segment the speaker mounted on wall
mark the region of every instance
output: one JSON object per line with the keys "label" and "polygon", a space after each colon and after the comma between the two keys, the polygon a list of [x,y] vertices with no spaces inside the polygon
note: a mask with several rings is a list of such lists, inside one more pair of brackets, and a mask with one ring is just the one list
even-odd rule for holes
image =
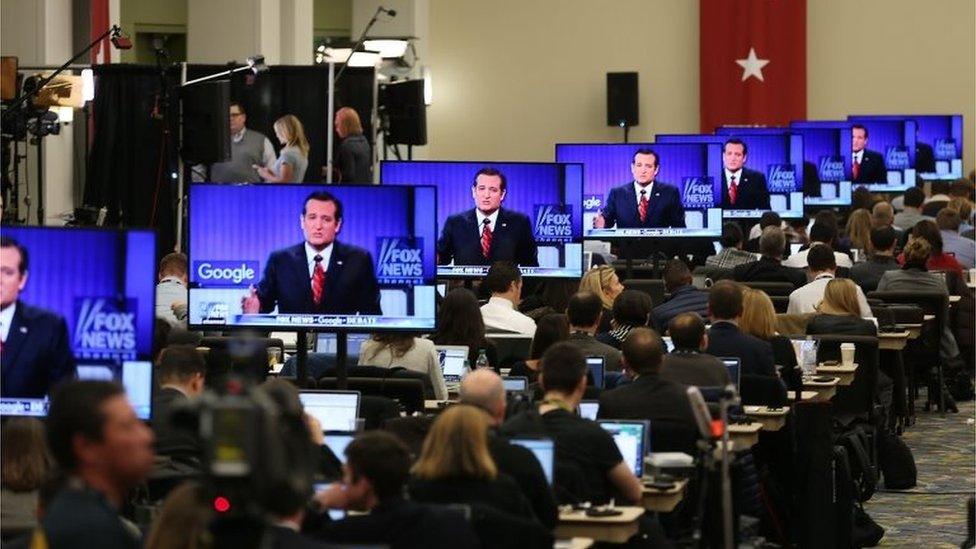
{"label": "speaker mounted on wall", "polygon": [[607,72],[607,126],[626,127],[639,125],[638,88],[638,72]]}

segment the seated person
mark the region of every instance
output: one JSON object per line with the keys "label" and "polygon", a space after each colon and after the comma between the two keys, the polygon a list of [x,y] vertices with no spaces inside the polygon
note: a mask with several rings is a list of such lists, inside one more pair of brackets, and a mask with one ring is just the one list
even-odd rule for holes
{"label": "seated person", "polygon": [[966,269],[976,268],[976,247],[971,240],[960,235],[959,231],[962,219],[959,211],[947,206],[938,213],[936,220],[943,242],[943,249],[950,254]]}
{"label": "seated person", "polygon": [[876,290],[878,284],[884,272],[901,268],[894,256],[894,252],[897,236],[892,227],[872,228],[870,237],[873,252],[868,260],[854,265],[851,269],[851,277],[862,289],[866,293]]}
{"label": "seated person", "polygon": [[343,480],[316,494],[313,501],[322,509],[337,509],[367,512],[348,516],[342,520],[331,521],[327,513],[318,514],[306,523],[306,529],[311,530],[316,538],[338,544],[365,544],[388,545],[393,549],[422,547],[441,548],[475,548],[481,546],[468,523],[459,512],[423,504],[404,498],[404,485],[409,476],[410,456],[406,447],[393,434],[376,430],[360,434],[345,448],[346,463]]}
{"label": "seated person", "polygon": [[587,385],[587,367],[584,355],[575,347],[565,341],[551,346],[543,356],[540,383],[544,392],[544,398],[537,412],[533,410],[515,415],[503,425],[502,432],[511,436],[526,434],[546,435],[554,439],[556,448],[554,478],[557,501],[590,501],[596,503],[604,503],[615,497],[618,503],[637,504],[642,498],[642,488],[639,480],[624,460],[611,435],[593,421],[580,417],[576,411]]}
{"label": "seated person", "polygon": [[708,342],[705,352],[715,357],[739,357],[742,375],[756,375],[775,376],[774,355],[770,344],[744,332],[739,328],[738,323],[743,313],[743,288],[740,283],[725,280],[714,283],[709,292],[709,307],[712,323],[708,333]]}
{"label": "seated person", "polygon": [[449,397],[434,343],[430,340],[417,337],[411,334],[393,333],[376,333],[369,340],[363,343],[360,350],[358,365],[378,366],[387,368],[400,367],[427,375],[433,390],[433,397],[437,400],[445,400]]}
{"label": "seated person", "polygon": [[579,285],[579,291],[588,291],[597,295],[603,304],[603,312],[599,332],[608,331],[613,314],[612,308],[616,299],[624,289],[614,268],[608,265],[599,265],[593,267],[584,274]]}
{"label": "seated person", "polygon": [[156,290],[156,303],[155,316],[166,321],[173,326],[186,329],[188,312],[188,262],[186,254],[175,252],[166,255],[161,259]]}
{"label": "seated person", "polygon": [[833,226],[828,222],[815,221],[814,225],[810,228],[810,246],[792,255],[787,259],[782,262],[784,266],[800,269],[807,268],[808,264],[807,256],[812,248],[818,245],[826,245],[830,247],[835,256],[835,262],[837,266],[847,268],[852,267],[853,263],[849,255],[834,250],[834,246],[837,239],[837,231],[836,220],[835,218]]}
{"label": "seated person", "polygon": [[610,331],[600,333],[596,335],[596,339],[619,350],[630,331],[637,327],[643,327],[648,325],[653,307],[651,297],[647,294],[637,290],[625,290],[614,300],[613,311],[613,317],[610,323]]}
{"label": "seated person", "polygon": [[480,504],[514,516],[536,520],[532,508],[513,479],[506,474],[500,473],[489,451],[488,440],[489,418],[478,408],[462,404],[449,406],[438,415],[426,437],[418,460],[412,468],[412,478],[408,483],[408,489],[411,499],[422,502],[444,504]]}
{"label": "seated person", "polygon": [[528,378],[530,383],[536,383],[541,367],[541,357],[548,348],[558,342],[566,340],[570,337],[568,319],[565,314],[549,314],[540,318],[537,322],[537,328],[529,350],[529,358],[524,361],[519,361],[512,365],[509,376],[523,376]]}
{"label": "seated person", "polygon": [[558,518],[558,512],[553,494],[541,465],[530,450],[511,443],[497,432],[499,426],[504,422],[507,405],[507,399],[502,379],[493,370],[481,369],[466,375],[461,384],[459,402],[481,409],[487,415],[490,425],[488,443],[489,451],[500,473],[510,476],[514,480],[533,509],[535,516],[544,527],[550,530],[555,528]]}
{"label": "seated person", "polygon": [[[750,253],[760,253],[760,241],[762,232],[768,227],[774,227],[782,230],[783,223],[781,218],[777,212],[771,211],[763,213],[757,225],[754,225],[750,232],[750,237],[743,248]],[[789,257],[789,249],[784,239],[784,247],[781,251],[781,257]]]}
{"label": "seated person", "polygon": [[601,318],[602,310],[602,305],[598,296],[589,292],[579,292],[570,299],[567,314],[570,326],[570,334],[567,342],[575,346],[586,356],[599,356],[604,358],[605,370],[609,372],[617,372],[621,371],[620,360],[620,351],[613,347],[599,341],[594,337]]}
{"label": "seated person", "polygon": [[157,362],[155,374],[159,387],[154,395],[152,410],[152,428],[155,434],[155,448],[159,456],[169,458],[174,465],[189,467],[198,471],[202,465],[202,446],[198,436],[192,432],[172,425],[170,417],[174,408],[185,405],[202,395],[207,367],[203,356],[192,345],[170,345],[163,349]]}
{"label": "seated person", "polygon": [[802,270],[785,266],[781,263],[783,250],[786,245],[784,233],[779,227],[766,227],[761,236],[759,245],[761,256],[758,260],[740,265],[733,269],[733,276],[736,281],[745,282],[787,282],[799,287],[806,283],[806,277]]}
{"label": "seated person", "polygon": [[449,291],[441,303],[436,316],[436,329],[429,339],[437,345],[463,345],[469,348],[468,360],[470,364],[476,364],[480,349],[485,349],[490,365],[496,369],[500,368],[496,345],[486,335],[486,327],[479,306],[478,300],[474,293],[466,288],[460,287]]}
{"label": "seated person", "polygon": [[[921,238],[926,240],[930,246],[930,254],[926,264],[926,268],[931,271],[952,271],[957,273],[961,277],[963,273],[963,266],[956,258],[951,255],[944,252],[944,244],[941,233],[935,221],[924,220],[917,223],[910,233],[910,238]],[[904,264],[904,254],[899,257],[899,262]]]}
{"label": "seated person", "polygon": [[871,321],[860,317],[860,307],[857,297],[857,286],[850,279],[831,279],[826,285],[823,299],[817,307],[817,314],[812,317],[807,326],[807,334],[835,334],[877,336],[877,326]]}
{"label": "seated person", "polygon": [[903,199],[903,210],[894,216],[893,225],[904,231],[910,231],[918,221],[925,220],[933,220],[933,218],[922,214],[921,209],[925,199],[925,193],[923,189],[919,187],[911,187],[905,193]]}
{"label": "seated person", "polygon": [[[835,253],[827,244],[819,244],[809,249],[808,267],[810,282],[790,294],[789,299],[788,314],[799,314],[816,312],[816,306],[823,298],[824,289],[829,281],[835,278],[837,267],[835,260]],[[862,290],[857,286],[856,291],[862,317],[870,319],[873,315]]]}
{"label": "seated person", "polygon": [[777,316],[771,300],[767,294],[760,290],[746,288],[743,293],[743,311],[739,323],[740,330],[770,344],[772,348],[774,361],[781,377],[787,384],[792,391],[802,386],[801,373],[798,367],[796,355],[790,339],[777,333]]}
{"label": "seated person", "polygon": [[731,269],[741,264],[751,262],[755,260],[755,254],[743,250],[744,244],[744,239],[742,231],[738,224],[733,222],[727,222],[723,224],[722,236],[719,242],[722,247],[722,251],[715,255],[707,257],[706,262],[706,266],[714,267],[722,269]]}
{"label": "seated person", "polygon": [[534,335],[536,327],[534,321],[529,317],[519,312],[517,308],[521,298],[522,282],[522,277],[518,268],[511,263],[503,262],[496,262],[490,267],[483,284],[491,295],[489,302],[480,307],[481,313],[486,329],[519,333],[530,336]]}
{"label": "seated person", "polygon": [[671,295],[668,300],[654,308],[652,315],[653,324],[658,331],[663,332],[672,318],[678,314],[685,312],[695,312],[702,316],[707,316],[708,312],[707,308],[708,294],[692,285],[692,275],[686,263],[680,259],[673,259],[668,262],[663,275],[666,291]]}
{"label": "seated person", "polygon": [[675,382],[684,385],[711,387],[725,387],[732,382],[727,369],[719,358],[702,352],[708,347],[708,338],[702,318],[697,313],[687,312],[674,317],[669,324],[668,331],[674,345],[674,350],[663,358],[660,374],[661,379]]}

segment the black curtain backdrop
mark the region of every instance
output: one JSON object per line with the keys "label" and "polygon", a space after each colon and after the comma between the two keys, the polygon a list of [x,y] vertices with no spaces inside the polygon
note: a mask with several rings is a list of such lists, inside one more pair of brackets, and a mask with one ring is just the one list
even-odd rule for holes
{"label": "black curtain backdrop", "polygon": [[[106,224],[133,227],[153,227],[158,233],[157,249],[161,255],[173,249],[175,241],[175,182],[170,176],[176,169],[176,140],[170,136],[164,149],[164,122],[153,115],[161,88],[160,73],[154,66],[116,65],[94,65],[95,95],[93,103],[93,137],[87,161],[87,175],[84,197],[84,205],[107,208]],[[168,116],[168,121],[171,125],[176,117]],[[177,135],[170,130],[169,136]]]}
{"label": "black curtain backdrop", "polygon": [[[177,170],[179,131],[177,121],[179,67],[173,66],[166,71],[170,101],[170,114],[166,117],[169,132],[160,170],[164,123],[152,116],[161,87],[160,73],[155,66],[114,64],[94,66],[96,93],[93,105],[93,134],[87,164],[87,181],[84,193],[84,205],[108,208],[107,224],[155,228],[159,236],[158,248],[162,254],[174,249],[177,196],[176,181],[169,176]],[[293,114],[302,121],[310,144],[309,163],[304,182],[324,182],[322,174],[330,125],[328,118],[328,67],[324,65],[307,66],[275,66],[258,76],[242,72],[231,76],[231,100],[242,102],[248,115],[247,126],[266,135],[280,151],[273,129],[274,120],[285,114]],[[362,119],[365,135],[371,136],[374,70],[370,68],[349,68],[337,86],[335,109],[348,105],[356,109]],[[239,65],[188,65],[187,78],[192,79],[224,71]]]}

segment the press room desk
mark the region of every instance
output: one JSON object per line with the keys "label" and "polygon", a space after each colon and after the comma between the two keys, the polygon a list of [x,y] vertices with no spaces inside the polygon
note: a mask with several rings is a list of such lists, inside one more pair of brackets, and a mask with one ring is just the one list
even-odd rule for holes
{"label": "press room desk", "polygon": [[879,350],[887,350],[900,351],[906,346],[909,339],[912,339],[911,332],[906,330],[902,332],[880,332],[878,335]]}
{"label": "press room desk", "polygon": [[458,403],[456,400],[425,400],[424,403],[425,412],[432,414],[438,413],[449,405]]}
{"label": "press room desk", "polygon": [[775,410],[765,406],[756,406],[748,405],[743,407],[745,414],[754,422],[762,424],[762,430],[767,431],[779,431],[785,424],[787,415],[789,411],[789,407],[785,407]]}
{"label": "press room desk", "polygon": [[[920,336],[923,324],[919,323],[915,324],[911,323],[905,324],[896,324],[896,327],[900,329],[908,332],[908,339],[916,339]],[[932,320],[935,317],[931,315],[926,315],[927,317],[931,316]]]}
{"label": "press room desk", "polygon": [[561,540],[557,540],[554,545],[554,549],[587,549],[593,546],[594,540],[589,538],[575,537],[574,538]]}
{"label": "press room desk", "polygon": [[642,487],[642,505],[646,510],[660,512],[664,513],[672,511],[684,497],[685,489],[688,483],[687,479],[675,480],[675,486],[667,490],[659,490],[645,486]]}
{"label": "press room desk", "polygon": [[959,295],[951,295],[950,294],[949,299],[950,306],[954,305],[961,301],[961,296]]}
{"label": "press room desk", "polygon": [[848,386],[853,382],[858,365],[855,363],[851,366],[845,366],[841,365],[831,366],[821,365],[817,366],[816,371],[817,375],[827,375],[837,377],[839,386]]}
{"label": "press room desk", "polygon": [[597,542],[624,543],[638,532],[638,520],[645,512],[644,507],[626,506],[619,506],[615,508],[623,513],[621,515],[609,517],[588,517],[583,510],[560,511],[559,522],[554,531],[554,538],[563,539],[580,537],[589,538]]}
{"label": "press room desk", "polygon": [[805,389],[817,391],[817,396],[813,400],[822,401],[827,401],[831,399],[835,396],[839,379],[836,376],[830,382],[821,382],[813,381],[808,378],[803,378],[803,388]]}
{"label": "press room desk", "polygon": [[[820,392],[810,390],[802,390],[800,400],[803,401],[822,400],[818,397]],[[787,394],[788,400],[795,401],[795,391],[788,391]]]}
{"label": "press room desk", "polygon": [[728,424],[729,437],[734,444],[734,448],[741,449],[745,449],[750,448],[758,443],[759,431],[762,430],[762,424],[758,422],[754,422],[746,424]]}

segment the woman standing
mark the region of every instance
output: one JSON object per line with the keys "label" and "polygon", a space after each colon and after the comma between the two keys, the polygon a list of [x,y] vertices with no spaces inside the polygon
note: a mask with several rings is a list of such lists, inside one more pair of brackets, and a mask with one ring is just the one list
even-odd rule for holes
{"label": "woman standing", "polygon": [[281,117],[274,123],[274,128],[277,139],[282,143],[283,147],[271,168],[262,167],[257,165],[253,166],[265,182],[302,182],[308,165],[308,158],[309,146],[302,123],[293,115],[288,114]]}

